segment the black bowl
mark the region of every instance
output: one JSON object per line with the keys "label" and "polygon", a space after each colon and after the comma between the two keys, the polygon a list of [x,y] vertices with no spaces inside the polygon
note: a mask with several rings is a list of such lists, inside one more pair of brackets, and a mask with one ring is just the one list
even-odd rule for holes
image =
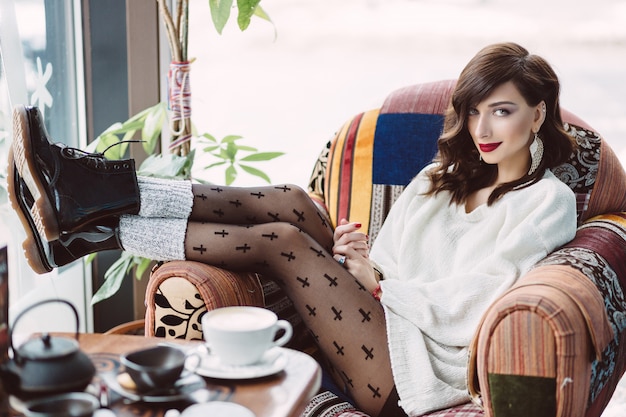
{"label": "black bowl", "polygon": [[69,393],[39,398],[26,403],[24,414],[28,417],[89,417],[93,415],[94,411],[98,409],[100,405],[96,397],[90,394],[82,392]]}
{"label": "black bowl", "polygon": [[186,357],[185,353],[178,348],[161,345],[155,347],[139,350],[122,355],[121,362],[124,366],[126,371],[136,385],[137,391],[145,391],[170,387],[178,380],[184,368]]}

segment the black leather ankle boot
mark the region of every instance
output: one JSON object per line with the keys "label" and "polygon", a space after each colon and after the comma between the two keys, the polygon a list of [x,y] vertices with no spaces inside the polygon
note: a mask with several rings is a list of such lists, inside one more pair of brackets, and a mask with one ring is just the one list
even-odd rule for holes
{"label": "black leather ankle boot", "polygon": [[50,141],[40,113],[36,107],[15,107],[13,116],[14,132],[13,148],[15,163],[19,174],[35,201],[30,209],[32,220],[40,235],[49,242],[58,239],[60,234],[77,231],[103,218],[125,214],[136,214],[139,210],[139,193],[133,159],[114,161],[106,160],[102,154],[91,154],[59,144],[54,144]]}
{"label": "black leather ankle boot", "polygon": [[116,249],[123,249],[119,239],[119,218],[115,216],[101,219],[97,224],[88,224],[81,229],[70,233],[65,232],[61,234],[58,240],[48,242],[39,233],[31,216],[30,211],[34,204],[34,198],[15,167],[12,156],[10,151],[9,160],[8,191],[11,203],[26,231],[27,237],[23,243],[23,247],[28,263],[35,272],[41,274],[52,271],[52,269],[66,265],[91,253]]}

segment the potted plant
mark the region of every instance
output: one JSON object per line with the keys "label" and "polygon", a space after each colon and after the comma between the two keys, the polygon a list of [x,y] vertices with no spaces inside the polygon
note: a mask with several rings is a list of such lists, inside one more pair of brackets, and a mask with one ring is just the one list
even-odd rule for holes
{"label": "potted plant", "polygon": [[[201,172],[221,167],[224,171],[224,184],[229,185],[235,181],[240,171],[256,176],[269,183],[270,179],[263,171],[251,165],[258,162],[268,161],[281,156],[283,152],[259,152],[256,148],[242,144],[242,136],[231,135],[218,139],[208,133],[196,133],[191,117],[191,92],[190,75],[191,61],[187,54],[187,43],[189,0],[178,0],[171,11],[165,0],[158,0],[159,12],[165,25],[172,59],[168,75],[168,101],[159,103],[138,113],[124,122],[115,123],[98,136],[90,146],[91,151],[102,152],[108,148],[106,155],[108,159],[122,159],[126,153],[129,141],[140,140],[148,157],[137,169],[139,175],[169,178],[190,179],[196,153],[200,152],[211,157],[214,162],[202,168]],[[104,274],[105,281],[92,298],[92,305],[116,294],[127,274],[133,270],[139,280],[150,267],[152,260],[135,256],[122,252],[121,256]],[[236,0],[238,27],[243,31],[248,27],[253,16],[271,21],[259,4],[261,0]],[[217,31],[221,34],[234,8],[232,0],[209,0],[212,21]],[[160,138],[163,133],[169,133],[170,137],[168,149],[162,152],[157,151]],[[204,182],[201,176],[194,177],[195,181]],[[169,132],[164,132],[163,126],[169,126]],[[141,139],[132,139],[139,135]],[[94,254],[88,260],[93,260]]]}

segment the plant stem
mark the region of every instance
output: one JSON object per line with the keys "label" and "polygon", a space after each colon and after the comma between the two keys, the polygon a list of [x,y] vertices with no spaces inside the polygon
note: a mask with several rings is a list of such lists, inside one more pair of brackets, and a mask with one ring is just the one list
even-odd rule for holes
{"label": "plant stem", "polygon": [[[179,62],[187,62],[188,27],[188,9],[189,5],[188,0],[178,0],[176,11],[176,24],[164,0],[157,0],[159,4],[159,9],[163,18],[166,28],[173,61]],[[184,127],[182,134],[174,136],[174,140],[181,135],[189,135],[191,132],[191,119],[186,118],[174,122],[173,130],[177,132],[180,128],[182,122]],[[171,153],[181,156],[189,155],[191,144],[187,142],[172,149]]]}
{"label": "plant stem", "polygon": [[177,30],[165,1],[166,0],[157,0],[159,4],[159,8],[165,24],[166,28],[171,51],[172,57],[175,61],[181,62],[181,57],[180,46],[178,42]]}
{"label": "plant stem", "polygon": [[176,13],[176,18],[177,38],[177,43],[180,36],[181,27],[182,7],[183,9],[182,0],[177,0]]}
{"label": "plant stem", "polygon": [[182,0],[183,8],[180,25],[180,38],[181,52],[181,56],[184,61],[188,61],[188,44],[189,8],[189,0]]}

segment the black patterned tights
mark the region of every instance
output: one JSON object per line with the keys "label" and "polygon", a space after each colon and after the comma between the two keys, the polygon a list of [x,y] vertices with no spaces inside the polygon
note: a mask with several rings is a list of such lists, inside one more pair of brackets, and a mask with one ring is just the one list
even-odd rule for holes
{"label": "black patterned tights", "polygon": [[333,230],[304,191],[296,186],[288,185],[247,188],[201,185],[193,185],[194,203],[188,226],[185,242],[186,258],[232,270],[255,271],[274,278],[290,298],[323,352],[336,369],[343,385],[352,397],[358,407],[374,416],[380,415],[391,416],[398,412],[398,404],[385,405],[394,387],[391,371],[383,308],[359,283],[351,274],[332,258]]}

